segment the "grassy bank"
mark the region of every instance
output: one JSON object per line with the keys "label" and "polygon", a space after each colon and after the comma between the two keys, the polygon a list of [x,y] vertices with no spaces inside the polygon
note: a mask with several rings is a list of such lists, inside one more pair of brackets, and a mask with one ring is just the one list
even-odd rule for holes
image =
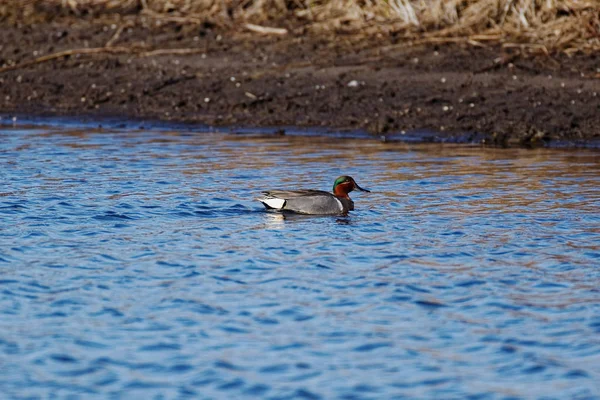
{"label": "grassy bank", "polygon": [[64,16],[126,18],[143,17],[182,24],[213,24],[225,29],[250,29],[260,33],[291,34],[327,34],[384,35],[409,45],[462,42],[477,46],[489,44],[501,44],[506,47],[515,47],[541,53],[564,52],[589,52],[600,50],[600,1],[596,0],[9,0],[0,5],[0,15],[4,21],[20,21],[25,23]]}

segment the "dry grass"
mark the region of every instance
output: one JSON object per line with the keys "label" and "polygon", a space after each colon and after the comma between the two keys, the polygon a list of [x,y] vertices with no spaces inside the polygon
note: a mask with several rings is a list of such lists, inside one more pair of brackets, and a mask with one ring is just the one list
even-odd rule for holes
{"label": "dry grass", "polygon": [[589,52],[600,50],[600,0],[7,0],[0,7],[0,16],[10,13],[12,7],[18,7],[21,13],[48,16],[62,14],[103,16],[107,14],[132,15],[143,15],[153,18],[161,18],[180,23],[198,24],[208,21],[224,27],[234,29],[247,23],[278,28],[292,28],[292,32],[331,33],[346,33],[370,35],[392,34],[408,43],[420,43],[467,42],[477,46],[489,43],[500,43],[508,47],[525,47],[533,51],[548,52],[563,51],[568,53],[579,51]]}

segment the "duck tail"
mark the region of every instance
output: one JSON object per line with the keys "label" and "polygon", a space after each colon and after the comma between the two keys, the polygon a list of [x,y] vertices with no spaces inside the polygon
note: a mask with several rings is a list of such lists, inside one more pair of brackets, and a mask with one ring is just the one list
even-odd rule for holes
{"label": "duck tail", "polygon": [[265,196],[260,198],[256,198],[256,200],[260,201],[267,209],[277,209],[279,210],[284,208],[287,200],[269,196]]}

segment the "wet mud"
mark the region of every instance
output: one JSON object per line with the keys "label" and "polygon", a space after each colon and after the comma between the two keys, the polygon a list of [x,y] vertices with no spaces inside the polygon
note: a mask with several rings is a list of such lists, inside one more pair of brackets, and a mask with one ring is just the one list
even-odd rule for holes
{"label": "wet mud", "polygon": [[0,72],[0,113],[4,116],[62,116],[70,118],[97,118],[145,119],[217,126],[257,127],[278,129],[285,126],[326,128],[332,131],[362,130],[386,139],[446,142],[471,142],[497,145],[598,146],[600,138],[600,54],[524,56],[509,48],[449,45],[413,47],[393,36],[370,37],[344,36],[317,37],[308,35],[265,36],[235,30],[223,31],[210,26],[182,26],[171,22],[153,26],[133,23],[125,27],[117,23],[72,18],[34,24],[4,24],[0,46],[0,65],[14,65],[58,52],[87,48],[106,48],[107,44],[118,51],[71,55]]}

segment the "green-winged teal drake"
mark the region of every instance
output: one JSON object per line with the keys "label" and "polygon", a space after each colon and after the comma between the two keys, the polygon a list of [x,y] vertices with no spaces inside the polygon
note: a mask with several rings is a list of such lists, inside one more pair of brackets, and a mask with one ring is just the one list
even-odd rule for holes
{"label": "green-winged teal drake", "polygon": [[354,203],[347,194],[355,189],[366,192],[371,192],[359,186],[352,177],[346,176],[340,176],[335,181],[333,187],[333,194],[325,191],[305,189],[297,190],[275,190],[263,192],[264,196],[256,199],[262,202],[267,209],[274,209],[280,211],[289,211],[303,214],[324,215],[342,215],[354,209]]}

